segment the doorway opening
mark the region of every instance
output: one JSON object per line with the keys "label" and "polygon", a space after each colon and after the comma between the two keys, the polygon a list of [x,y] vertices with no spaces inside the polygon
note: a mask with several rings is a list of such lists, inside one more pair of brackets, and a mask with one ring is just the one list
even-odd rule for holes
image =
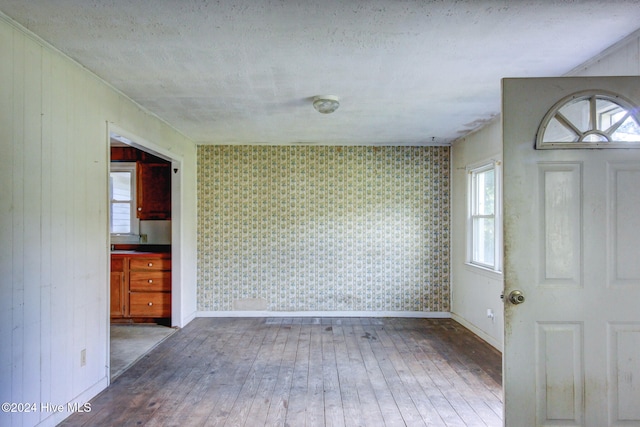
{"label": "doorway opening", "polygon": [[109,125],[109,244],[110,248],[109,265],[109,313],[108,356],[110,361],[108,377],[112,380],[174,332],[175,326],[180,324],[180,261],[176,255],[180,253],[179,241],[180,193],[179,173],[182,160],[174,158],[160,147]]}

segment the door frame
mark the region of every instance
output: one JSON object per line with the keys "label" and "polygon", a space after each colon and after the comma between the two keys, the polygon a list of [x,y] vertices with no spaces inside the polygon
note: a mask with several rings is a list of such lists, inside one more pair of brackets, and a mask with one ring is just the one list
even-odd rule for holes
{"label": "door frame", "polygon": [[[126,144],[171,162],[171,257],[172,261],[171,270],[171,327],[183,327],[185,323],[182,307],[182,261],[181,257],[182,251],[182,237],[184,228],[183,219],[183,182],[182,175],[184,159],[179,155],[157,144],[126,130],[111,122],[107,122],[107,131],[106,135],[107,145],[107,177],[108,179],[111,160],[110,148],[112,135],[116,135],[126,140]],[[106,284],[107,330],[106,342],[107,360],[110,360],[110,298],[109,279]],[[107,267],[107,272],[110,272],[110,239],[109,220],[106,228],[108,246]],[[110,362],[108,363],[107,376],[108,384],[110,384],[111,370]],[[107,219],[110,213],[107,208]],[[108,187],[105,195],[108,197]]]}

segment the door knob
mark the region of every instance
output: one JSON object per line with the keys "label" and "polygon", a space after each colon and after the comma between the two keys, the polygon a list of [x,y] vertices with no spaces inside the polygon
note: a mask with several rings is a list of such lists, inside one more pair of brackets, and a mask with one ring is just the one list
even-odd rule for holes
{"label": "door knob", "polygon": [[508,298],[511,303],[515,305],[523,303],[525,300],[525,298],[522,292],[518,290],[515,290],[510,293]]}

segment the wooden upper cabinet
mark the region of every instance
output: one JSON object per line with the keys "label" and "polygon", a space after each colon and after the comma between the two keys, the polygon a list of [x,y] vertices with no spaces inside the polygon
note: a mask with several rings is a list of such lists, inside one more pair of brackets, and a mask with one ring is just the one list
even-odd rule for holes
{"label": "wooden upper cabinet", "polygon": [[112,146],[110,150],[111,152],[111,161],[121,161],[134,162],[138,160],[139,158],[138,150],[132,147]]}
{"label": "wooden upper cabinet", "polygon": [[149,163],[137,162],[136,175],[137,218],[144,220],[150,220],[157,219],[166,220],[171,218],[171,165],[168,163]]}
{"label": "wooden upper cabinet", "polygon": [[171,163],[151,154],[133,147],[125,146],[111,146],[111,162],[136,162],[136,190],[137,218],[144,220],[167,220],[171,218]]}

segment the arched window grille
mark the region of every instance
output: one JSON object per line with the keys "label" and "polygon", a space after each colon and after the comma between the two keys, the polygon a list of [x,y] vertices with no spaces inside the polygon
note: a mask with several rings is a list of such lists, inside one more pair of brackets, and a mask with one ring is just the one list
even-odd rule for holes
{"label": "arched window grille", "polygon": [[583,148],[640,148],[640,108],[617,94],[599,91],[587,91],[573,94],[561,100],[548,111],[539,127],[536,139],[536,149]]}

